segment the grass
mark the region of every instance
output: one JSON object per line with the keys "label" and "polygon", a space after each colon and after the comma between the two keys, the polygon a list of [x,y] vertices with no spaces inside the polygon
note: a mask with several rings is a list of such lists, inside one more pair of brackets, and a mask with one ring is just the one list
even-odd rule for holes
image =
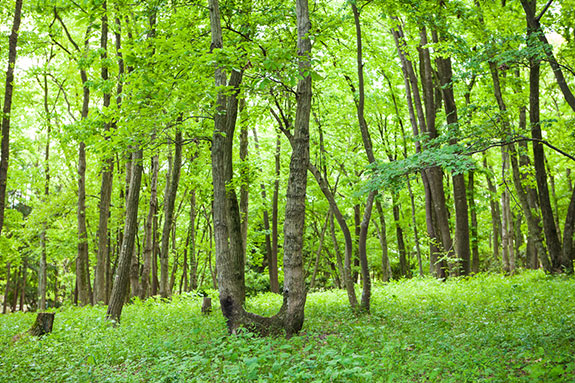
{"label": "grass", "polygon": [[[575,382],[575,279],[566,277],[549,277],[540,272],[526,272],[518,276],[482,275],[471,278],[441,282],[431,279],[413,279],[374,287],[371,315],[357,317],[352,314],[344,291],[315,292],[308,296],[305,325],[301,335],[288,340],[281,338],[260,338],[247,334],[228,336],[223,318],[217,306],[208,318],[200,314],[201,299],[193,296],[175,296],[170,303],[152,300],[125,306],[120,327],[112,327],[104,319],[105,307],[65,308],[57,311],[53,333],[41,339],[26,338],[12,344],[11,337],[28,329],[34,320],[35,315],[18,313],[0,316],[0,382],[365,382]],[[273,314],[281,302],[282,297],[267,294],[248,299],[248,309],[263,314]]]}

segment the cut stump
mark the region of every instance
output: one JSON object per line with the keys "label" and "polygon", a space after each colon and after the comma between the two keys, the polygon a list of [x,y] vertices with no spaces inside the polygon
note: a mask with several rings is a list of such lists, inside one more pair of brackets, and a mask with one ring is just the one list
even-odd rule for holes
{"label": "cut stump", "polygon": [[211,298],[206,296],[204,298],[203,296],[203,301],[201,309],[202,314],[207,315],[209,315],[211,312]]}
{"label": "cut stump", "polygon": [[52,331],[55,313],[49,313],[45,312],[43,313],[38,313],[35,322],[32,327],[28,331],[28,333],[33,336],[42,336],[48,333],[51,333]]}

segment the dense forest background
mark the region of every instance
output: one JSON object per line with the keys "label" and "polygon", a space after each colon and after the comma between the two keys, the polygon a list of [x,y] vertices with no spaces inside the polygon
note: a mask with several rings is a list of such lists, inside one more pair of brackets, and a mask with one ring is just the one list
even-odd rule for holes
{"label": "dense forest background", "polygon": [[[309,20],[302,19],[301,3],[275,1],[148,1],[134,3],[122,0],[18,0],[1,2],[0,64],[8,70],[3,81],[2,150],[0,168],[0,285],[4,311],[46,309],[69,301],[81,305],[110,304],[108,315],[119,320],[122,303],[133,297],[168,296],[190,291],[228,289],[232,301],[267,291],[286,293],[283,271],[290,268],[289,285],[309,290],[345,288],[350,306],[369,311],[371,282],[430,275],[442,279],[489,271],[511,274],[524,267],[558,273],[573,272],[575,204],[572,169],[575,158],[574,97],[575,2],[567,0],[536,4],[536,0],[490,1],[316,1],[309,4]],[[294,223],[295,201],[305,202],[305,225]],[[302,147],[309,137],[309,162]],[[355,285],[361,283],[362,294],[358,300]]]}

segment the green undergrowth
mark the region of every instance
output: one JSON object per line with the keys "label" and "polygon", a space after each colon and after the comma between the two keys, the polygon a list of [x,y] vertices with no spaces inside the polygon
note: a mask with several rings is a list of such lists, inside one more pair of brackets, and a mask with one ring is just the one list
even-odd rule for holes
{"label": "green undergrowth", "polygon": [[[432,279],[414,279],[376,286],[373,291],[371,315],[355,316],[349,308],[345,291],[317,292],[309,295],[306,307],[306,321],[301,334],[289,340],[282,338],[260,338],[249,334],[227,335],[225,322],[217,306],[209,317],[200,314],[201,298],[192,295],[176,296],[169,302],[154,300],[133,303],[124,308],[121,325],[113,328],[104,319],[105,307],[65,308],[56,311],[53,333],[39,340],[25,337],[12,344],[11,337],[30,328],[35,316],[21,313],[0,316],[0,382],[348,382],[575,382],[575,279],[566,277],[549,277],[540,272],[526,272],[516,276],[485,275],[443,282]],[[248,299],[248,309],[263,314],[273,314],[281,303],[281,296],[266,294]]]}

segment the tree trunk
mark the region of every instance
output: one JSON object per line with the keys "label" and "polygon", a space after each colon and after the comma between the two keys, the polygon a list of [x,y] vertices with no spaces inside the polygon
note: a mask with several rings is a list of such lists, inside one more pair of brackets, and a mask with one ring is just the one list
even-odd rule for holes
{"label": "tree trunk", "polygon": [[189,286],[189,290],[195,290],[198,288],[197,277],[197,272],[198,260],[196,256],[196,228],[195,223],[197,214],[196,211],[196,190],[194,189],[191,194],[190,208],[189,233],[190,239],[188,249],[189,249],[190,263]]}
{"label": "tree trunk", "polygon": [[[428,232],[433,243],[434,238],[440,239],[437,244],[433,244],[434,248],[430,249],[431,255],[430,261],[433,266],[433,274],[438,278],[446,278],[447,261],[439,258],[439,249],[437,245],[442,245],[442,250],[448,258],[453,258],[454,254],[449,223],[449,216],[446,204],[441,170],[437,166],[424,171],[425,175],[423,182],[428,185],[426,189],[426,207],[432,214],[428,214],[427,223]],[[435,125],[437,109],[440,106],[436,101],[434,92],[433,73],[428,45],[427,32],[424,26],[420,30],[420,42],[419,55],[420,53],[421,80],[425,104],[425,119],[426,125],[422,127],[423,133],[427,134],[430,140],[438,137]]]}
{"label": "tree trunk", "polygon": [[[44,73],[42,86],[43,90],[43,99],[44,111],[46,115],[46,125],[47,129],[44,162],[45,177],[44,194],[45,201],[47,202],[50,194],[50,168],[49,164],[50,154],[50,143],[52,123],[50,110],[48,105],[49,91],[47,81],[47,75]],[[47,223],[45,220],[42,224],[42,231],[40,236],[41,248],[41,254],[38,272],[39,310],[46,310],[47,279]]]}
{"label": "tree trunk", "polygon": [[1,130],[0,157],[0,234],[1,236],[4,220],[4,213],[6,201],[6,193],[8,172],[9,160],[9,138],[12,103],[14,83],[14,71],[17,53],[17,46],[19,30],[20,26],[23,0],[16,0],[15,5],[15,11],[11,33],[9,38],[8,59],[4,92],[4,99]]}
{"label": "tree trunk", "polygon": [[[266,260],[262,263],[267,264],[270,283],[270,292],[279,293],[279,288],[277,268],[277,198],[274,200],[276,209],[274,217],[275,221],[274,231],[270,235],[270,228],[269,213],[267,207],[267,191],[264,183],[260,183],[261,195],[264,206],[263,213],[263,221],[265,233]],[[256,129],[254,126],[251,132],[253,132],[255,148],[259,155],[260,148]],[[272,250],[272,235],[274,237],[275,251],[276,249],[275,258]],[[274,188],[274,197],[278,197],[277,196]],[[279,181],[277,183],[279,187]]]}
{"label": "tree trunk", "polygon": [[312,91],[311,66],[311,41],[309,35],[311,28],[311,23],[309,17],[308,0],[296,0],[298,62],[300,78],[297,85],[297,101],[294,136],[294,143],[290,163],[290,169],[287,188],[284,228],[284,293],[287,297],[287,304],[284,327],[288,338],[296,334],[301,330],[304,320],[304,311],[306,299],[305,276],[303,268],[303,236],[305,224],[305,209],[307,182],[307,171],[309,163],[309,124],[311,108]]}
{"label": "tree trunk", "polygon": [[376,229],[378,229],[378,235],[380,243],[382,250],[382,282],[388,282],[392,279],[392,275],[391,266],[389,261],[388,250],[388,246],[386,230],[386,223],[384,214],[383,209],[379,200],[376,200],[375,203],[379,218],[380,227],[379,230],[376,224]]}
{"label": "tree trunk", "polygon": [[[86,192],[85,188],[86,182],[86,160],[85,143],[80,141],[78,151],[78,200],[77,209],[78,237],[76,269],[76,274],[79,304],[83,306],[92,303],[92,294],[90,293],[89,262],[88,238],[86,224]],[[89,90],[87,73],[85,69],[80,69],[80,74],[83,87],[83,97],[81,119],[86,120],[89,112],[90,90]],[[89,51],[89,37],[90,25],[86,31],[84,43],[84,55],[87,55]]]}
{"label": "tree trunk", "polygon": [[398,200],[398,196],[396,192],[392,192],[392,206],[395,227],[396,231],[396,237],[398,245],[399,260],[400,266],[400,277],[409,277],[409,272],[407,263],[406,250],[405,243],[403,234],[403,230],[400,223],[400,206]]}
{"label": "tree trunk", "polygon": [[[463,173],[452,174],[453,194],[455,205],[455,241],[457,258],[458,260],[454,269],[456,275],[468,275],[470,271],[470,240],[468,209],[466,192],[465,177]],[[459,123],[453,88],[453,81],[452,66],[450,57],[442,57],[440,56],[436,58],[440,83],[443,97],[443,101],[447,122],[454,131],[456,138],[450,139],[450,145],[457,145],[457,138],[460,133],[458,125]],[[439,40],[434,32],[434,41],[436,44]]]}
{"label": "tree trunk", "polygon": [[157,186],[159,166],[159,157],[156,153],[151,159],[150,192],[150,197],[149,208],[144,231],[144,242],[143,265],[141,280],[141,294],[140,298],[144,299],[150,296],[151,292],[150,285],[150,272],[152,268],[152,261],[154,249],[154,243],[153,239],[154,235],[154,222],[156,218],[157,210]]}
{"label": "tree trunk", "polygon": [[322,228],[321,233],[318,233],[316,227],[316,232],[319,236],[319,242],[318,247],[316,252],[316,256],[312,276],[310,283],[310,290],[314,288],[315,284],[316,277],[318,272],[321,254],[323,249],[323,246],[325,235],[332,213],[331,208],[328,212],[324,225]]}
{"label": "tree trunk", "polygon": [[[166,193],[164,197],[164,223],[162,235],[160,262],[161,266],[160,295],[164,298],[169,297],[171,294],[169,283],[169,240],[174,218],[174,208],[179,182],[182,157],[182,143],[183,143],[181,127],[178,125],[176,129],[175,138],[175,152],[169,181],[166,189]],[[178,124],[181,124],[182,118],[178,118]]]}
{"label": "tree trunk", "polygon": [[274,189],[272,197],[272,237],[271,256],[269,265],[270,283],[270,288],[272,292],[278,293],[280,292],[278,275],[278,243],[279,237],[278,222],[279,210],[278,206],[279,196],[281,155],[281,137],[278,131],[276,139],[276,145],[274,158],[275,160],[275,172]]}
{"label": "tree trunk", "polygon": [[132,168],[130,184],[126,209],[126,216],[124,226],[124,236],[114,278],[110,302],[108,306],[106,318],[116,322],[120,322],[121,313],[126,299],[130,275],[131,258],[133,253],[136,234],[138,227],[137,216],[138,218],[138,206],[141,183],[142,169],[142,149],[136,149],[132,158]]}
{"label": "tree trunk", "polygon": [[473,170],[468,173],[468,195],[470,218],[471,225],[470,229],[471,237],[472,263],[471,261],[471,272],[475,274],[479,273],[480,266],[479,251],[478,223],[477,216],[477,209],[475,201],[475,173]]}
{"label": "tree trunk", "polygon": [[[360,13],[356,3],[351,3],[354,18],[356,33],[358,88],[359,97],[356,103],[357,115],[362,138],[363,145],[370,165],[375,162],[375,158],[372,147],[372,143],[364,113],[365,105],[364,72],[362,37],[360,18]],[[366,249],[367,234],[371,217],[372,206],[377,193],[375,190],[368,196],[361,224],[358,247],[358,253],[360,261],[362,274],[362,308],[365,312],[370,313],[371,284]]]}
{"label": "tree trunk", "polygon": [[245,98],[242,98],[240,104],[240,136],[239,155],[241,164],[240,169],[240,199],[241,231],[243,250],[244,263],[247,263],[247,256],[246,251],[247,243],[248,223],[249,201],[249,174],[248,151],[248,131],[247,126],[248,122],[247,113],[245,105]]}
{"label": "tree trunk", "polygon": [[[540,70],[541,58],[534,56],[529,58],[529,78],[530,90],[529,103],[530,105],[529,112],[531,132],[533,140],[532,144],[534,159],[535,174],[538,191],[540,207],[542,215],[543,229],[551,260],[554,271],[558,271],[564,268],[568,267],[568,261],[564,259],[562,246],[559,240],[558,232],[553,215],[549,194],[547,179],[547,173],[545,167],[545,156],[543,146],[540,142],[542,139],[542,132],[540,118],[540,107],[539,102],[540,88]],[[536,0],[522,0],[521,2],[525,12],[527,24],[527,44],[534,49],[533,45],[535,40],[540,33],[539,20],[535,17],[536,9]]]}
{"label": "tree trunk", "polygon": [[11,285],[11,262],[7,262],[6,279],[6,284],[5,288],[2,312],[4,314],[6,314],[7,310],[9,296]]}
{"label": "tree trunk", "polygon": [[[97,236],[98,248],[97,259],[94,282],[94,303],[105,302],[107,293],[106,267],[109,251],[109,238],[108,225],[113,184],[113,155],[107,154],[103,161],[104,161],[101,178],[101,184],[99,206],[99,222]],[[100,43],[102,64],[101,73],[101,78],[103,82],[108,81],[109,77],[108,68],[106,63],[107,57],[108,27],[107,4],[105,0],[102,4],[103,10],[101,32],[101,45]],[[103,104],[104,110],[110,106],[111,96],[109,92],[104,92],[103,97]],[[104,122],[104,137],[108,142],[110,137],[110,122]],[[123,65],[119,65],[120,70],[118,82],[118,94],[122,93],[121,78],[123,74]],[[119,61],[122,61],[120,50],[120,36],[118,32],[116,35],[116,45],[119,56]],[[118,96],[118,108],[122,98]]]}

